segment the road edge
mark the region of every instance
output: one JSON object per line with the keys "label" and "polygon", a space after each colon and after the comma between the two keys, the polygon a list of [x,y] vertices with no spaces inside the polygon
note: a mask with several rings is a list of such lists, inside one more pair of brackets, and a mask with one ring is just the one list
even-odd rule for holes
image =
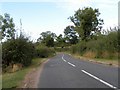
{"label": "road edge", "polygon": [[[83,61],[93,62],[93,63],[103,64],[104,65],[115,67],[119,68],[120,66],[119,66],[119,61],[118,61],[118,65],[114,64],[113,63],[111,64],[112,63],[102,62],[102,61],[98,61],[94,59],[91,59],[91,58],[86,58],[86,57],[78,56],[74,54],[68,53],[68,52],[61,52],[63,54],[64,53],[64,54],[67,54],[75,58],[75,59],[83,60]],[[60,52],[59,52],[60,53]]]}
{"label": "road edge", "polygon": [[41,63],[38,67],[34,68],[27,73],[24,78],[24,80],[23,80],[18,88],[37,88],[38,86],[40,75],[44,66],[44,64],[48,62],[49,60],[48,58],[47,60]]}

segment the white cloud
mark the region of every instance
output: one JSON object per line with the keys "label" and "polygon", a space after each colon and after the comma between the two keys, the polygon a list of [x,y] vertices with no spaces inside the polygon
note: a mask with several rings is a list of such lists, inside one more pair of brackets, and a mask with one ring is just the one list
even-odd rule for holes
{"label": "white cloud", "polygon": [[62,9],[69,13],[69,12],[73,12],[79,9],[80,8],[84,8],[82,7],[89,6],[90,8],[91,5],[90,0],[61,0],[61,2],[55,2],[55,3],[57,7]]}
{"label": "white cloud", "polygon": [[[0,0],[0,2],[56,2],[56,0]],[[58,0],[58,1],[59,1],[60,0]]]}
{"label": "white cloud", "polygon": [[115,4],[119,2],[119,0],[95,0],[92,2],[103,4],[107,4],[111,5]]}
{"label": "white cloud", "polygon": [[105,22],[104,27],[104,28],[108,28],[112,27],[112,28],[118,25],[117,19],[110,19],[103,21]]}
{"label": "white cloud", "polygon": [[65,2],[61,3],[56,2],[57,7],[62,9],[69,13],[75,14],[74,13],[74,11],[78,10],[79,8],[88,7],[98,8],[100,12],[101,13],[100,18],[104,19],[104,23],[106,23],[102,26],[105,28],[109,28],[110,26],[113,27],[118,25],[118,4],[119,0],[62,0]]}
{"label": "white cloud", "polygon": [[57,6],[58,7],[66,10],[67,11],[75,11],[79,9],[80,8],[87,7],[100,8],[102,9],[105,8],[103,9],[107,8],[105,9],[110,8],[108,9],[115,7],[119,6],[118,5],[118,1],[120,0],[60,0],[55,2]]}

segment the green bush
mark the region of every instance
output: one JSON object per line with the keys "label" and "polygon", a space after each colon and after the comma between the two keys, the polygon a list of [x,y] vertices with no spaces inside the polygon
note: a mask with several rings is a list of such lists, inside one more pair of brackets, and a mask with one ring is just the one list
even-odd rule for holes
{"label": "green bush", "polygon": [[55,51],[58,52],[69,52],[71,48],[69,46],[67,47],[62,46],[64,47],[54,47]]}
{"label": "green bush", "polygon": [[95,38],[97,39],[92,39],[86,42],[85,41],[81,41],[77,44],[72,46],[71,49],[71,53],[77,53],[81,55],[85,54],[87,52],[91,52],[95,53],[96,56],[94,57],[99,58],[106,58],[113,59],[111,58],[116,58],[119,56],[116,54],[120,53],[118,52],[118,48],[120,48],[120,45],[118,43],[118,31],[114,31],[110,33],[107,35],[100,35]]}
{"label": "green bush", "polygon": [[38,45],[36,48],[36,57],[45,58],[51,56],[55,54],[55,50],[52,48],[47,47],[42,45]]}
{"label": "green bush", "polygon": [[77,53],[81,55],[83,55],[83,54],[86,50],[87,49],[86,44],[86,42],[84,41],[82,41],[77,44],[72,46],[71,49],[72,54],[73,53]]}
{"label": "green bush", "polygon": [[73,45],[71,48],[71,53],[75,54],[75,53],[79,52],[77,50],[77,45]]}
{"label": "green bush", "polygon": [[29,41],[28,38],[26,38],[22,36],[23,37],[17,37],[19,38],[15,39],[8,40],[2,44],[2,61],[3,67],[6,67],[12,64],[20,63],[24,66],[27,66],[31,64],[32,59],[34,55],[34,44],[33,46],[32,42]]}
{"label": "green bush", "polygon": [[118,32],[112,32],[107,36],[106,45],[106,49],[110,52],[114,52],[118,51],[119,46],[118,45]]}

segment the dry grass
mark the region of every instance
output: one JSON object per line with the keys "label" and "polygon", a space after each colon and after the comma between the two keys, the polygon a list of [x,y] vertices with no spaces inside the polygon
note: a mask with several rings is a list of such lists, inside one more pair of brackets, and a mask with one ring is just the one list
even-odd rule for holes
{"label": "dry grass", "polygon": [[101,55],[104,59],[105,58],[109,57],[109,53],[106,51],[101,53],[103,54]]}
{"label": "dry grass", "polygon": [[[80,56],[79,54],[72,54],[72,57],[73,55],[76,59],[77,58],[81,60],[85,60],[97,63],[104,64],[112,66],[119,67],[118,59],[97,59],[92,57],[94,56],[93,52],[92,54],[90,52],[89,54],[85,54],[88,56],[86,58],[84,54],[84,56]],[[93,53],[93,56],[88,57],[90,54],[91,56]]]}
{"label": "dry grass", "polygon": [[19,87],[20,83],[21,85],[22,80],[24,80],[24,78],[27,73],[35,68],[39,67],[41,63],[42,63],[47,60],[47,58],[43,59],[44,58],[36,58],[38,59],[33,59],[32,62],[32,64],[28,67],[23,68],[23,69],[13,73],[6,73],[2,74],[2,88],[9,88],[13,89]]}
{"label": "dry grass", "polygon": [[95,58],[96,57],[96,53],[90,51],[86,52],[84,55],[83,53],[83,57],[91,58]]}

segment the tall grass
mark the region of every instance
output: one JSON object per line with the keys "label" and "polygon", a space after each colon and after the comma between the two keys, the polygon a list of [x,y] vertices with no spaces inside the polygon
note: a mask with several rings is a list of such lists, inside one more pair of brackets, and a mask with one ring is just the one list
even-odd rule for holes
{"label": "tall grass", "polygon": [[100,58],[113,59],[117,59],[118,57],[118,55],[120,52],[118,52],[118,48],[120,48],[120,45],[118,43],[118,31],[114,31],[112,32],[111,32],[107,35],[101,35],[97,36],[97,37],[96,39],[92,39],[86,42],[84,41],[82,41],[75,45],[71,47],[71,53],[77,53],[84,56],[96,58]]}

